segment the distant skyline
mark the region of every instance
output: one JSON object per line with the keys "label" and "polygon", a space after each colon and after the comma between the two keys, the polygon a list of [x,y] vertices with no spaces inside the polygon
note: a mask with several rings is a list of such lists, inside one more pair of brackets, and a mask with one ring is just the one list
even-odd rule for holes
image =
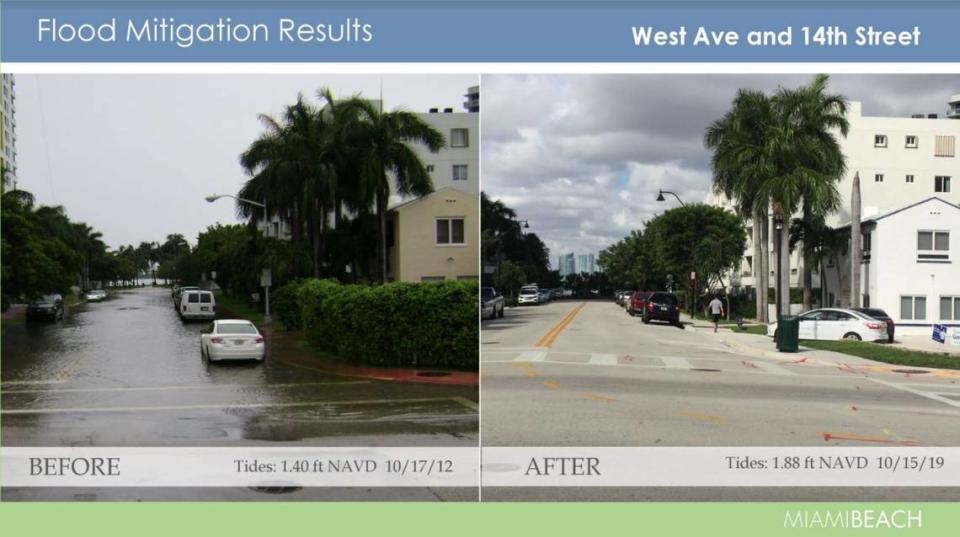
{"label": "distant skyline", "polygon": [[[491,198],[501,200],[529,222],[529,232],[536,233],[550,249],[551,264],[564,252],[598,252],[643,226],[643,222],[679,204],[673,196],[667,195],[664,203],[655,201],[660,189],[676,192],[685,203],[704,202],[711,186],[710,155],[703,145],[703,133],[710,122],[723,116],[739,88],[753,88],[771,92],[779,86],[795,87],[808,83],[813,75],[485,75],[482,80],[483,107],[482,188]],[[829,90],[863,103],[863,115],[908,117],[916,113],[945,115],[949,96],[960,92],[960,75],[922,75],[831,75]]]}
{"label": "distant skyline", "polygon": [[37,204],[63,205],[72,220],[85,222],[103,233],[104,241],[112,248],[147,241],[163,241],[167,234],[181,233],[194,245],[199,232],[216,223],[237,224],[234,201],[227,198],[211,204],[203,199],[212,193],[235,194],[247,178],[239,163],[239,156],[264,129],[257,114],[279,115],[287,104],[294,103],[299,92],[316,104],[316,90],[328,86],[338,98],[359,93],[376,100],[382,92],[385,109],[403,108],[419,113],[437,107],[461,111],[468,87],[479,84],[479,77],[470,75],[16,75],[17,116],[18,187],[34,193]]}

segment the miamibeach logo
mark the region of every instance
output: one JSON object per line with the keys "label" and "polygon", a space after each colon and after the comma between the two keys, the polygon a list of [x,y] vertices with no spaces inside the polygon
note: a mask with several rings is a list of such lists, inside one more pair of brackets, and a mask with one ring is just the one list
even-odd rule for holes
{"label": "miamibeach logo", "polygon": [[795,529],[818,529],[831,528],[854,529],[878,529],[882,528],[905,529],[922,529],[922,511],[902,510],[867,510],[805,511],[789,511],[785,513],[784,528]]}

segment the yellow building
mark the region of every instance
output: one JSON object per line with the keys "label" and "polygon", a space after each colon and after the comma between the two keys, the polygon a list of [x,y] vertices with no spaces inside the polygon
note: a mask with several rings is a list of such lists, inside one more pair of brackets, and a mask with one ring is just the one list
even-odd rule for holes
{"label": "yellow building", "polygon": [[452,280],[479,280],[479,198],[452,187],[446,187],[425,196],[397,205],[391,209],[390,218],[392,231],[389,243],[389,280],[413,282]]}

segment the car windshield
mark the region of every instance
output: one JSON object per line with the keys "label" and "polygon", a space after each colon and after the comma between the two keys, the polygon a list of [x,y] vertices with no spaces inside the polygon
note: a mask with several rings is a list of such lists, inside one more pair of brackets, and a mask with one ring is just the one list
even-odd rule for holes
{"label": "car windshield", "polygon": [[217,328],[217,333],[222,334],[257,334],[257,331],[254,325],[243,323],[226,323],[224,324],[219,324]]}
{"label": "car windshield", "polygon": [[38,305],[51,305],[56,302],[57,296],[55,295],[46,295],[36,299],[31,304]]}
{"label": "car windshield", "polygon": [[525,295],[529,295],[538,294],[538,288],[526,287],[521,289],[520,294]]}
{"label": "car windshield", "polygon": [[485,287],[484,286],[481,290],[481,294],[482,298],[486,299],[493,298],[495,294],[493,288]]}

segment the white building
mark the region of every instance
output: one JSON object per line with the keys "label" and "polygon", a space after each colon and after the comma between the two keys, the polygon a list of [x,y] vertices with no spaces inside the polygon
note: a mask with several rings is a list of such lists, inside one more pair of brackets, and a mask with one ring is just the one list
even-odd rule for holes
{"label": "white building", "polygon": [[[868,222],[883,215],[906,209],[934,197],[954,207],[960,205],[960,159],[957,154],[957,142],[960,136],[960,93],[950,97],[946,117],[935,114],[919,114],[912,117],[863,116],[861,102],[850,102],[848,109],[849,132],[846,138],[838,136],[847,164],[847,173],[837,186],[843,199],[841,209],[829,218],[827,224],[833,227],[849,226],[853,174],[859,173],[860,177],[863,222]],[[897,290],[910,273],[891,272],[895,266],[887,263],[879,273],[880,265],[872,265],[873,285],[890,282],[894,287],[883,292],[877,288],[864,290],[873,306],[882,308],[896,318],[900,305],[888,297],[899,296]],[[752,230],[748,227],[748,243],[739,273],[731,276],[735,287],[755,287]],[[801,261],[800,253],[795,250],[791,256],[791,287],[800,287]],[[960,280],[960,266],[947,264],[944,270]],[[730,207],[729,203],[711,194],[707,203]],[[850,293],[834,295],[834,304],[846,304]],[[915,247],[915,238],[899,246],[906,250]],[[775,266],[775,249],[771,246],[770,274]],[[819,276],[814,269],[813,287],[821,287]],[[828,268],[827,289],[836,288],[831,285]],[[775,234],[771,228],[770,236],[772,241]],[[933,290],[939,293],[947,289]]]}
{"label": "white building", "polygon": [[445,148],[436,153],[431,152],[424,146],[418,143],[413,146],[421,160],[426,166],[431,176],[435,191],[450,186],[479,198],[480,187],[479,182],[479,112],[454,112],[452,108],[439,109],[435,108],[426,113],[418,114],[421,119],[443,134],[447,142]]}
{"label": "white building", "polygon": [[0,118],[2,118],[2,129],[0,129],[0,158],[10,180],[14,180],[17,171],[16,128],[15,85],[14,74],[2,74],[2,109],[0,109]]}

